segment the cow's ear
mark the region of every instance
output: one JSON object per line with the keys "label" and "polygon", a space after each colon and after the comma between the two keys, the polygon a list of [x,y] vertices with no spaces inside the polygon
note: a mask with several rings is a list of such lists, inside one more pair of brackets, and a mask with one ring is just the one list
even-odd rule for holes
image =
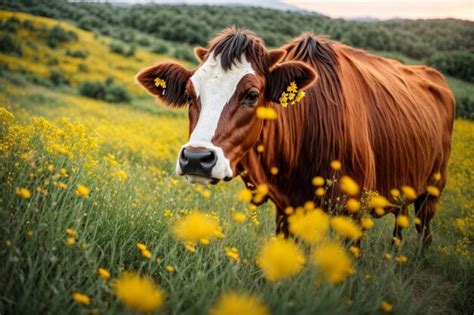
{"label": "cow's ear", "polygon": [[286,92],[289,85],[293,82],[295,82],[298,90],[301,90],[311,84],[316,80],[317,76],[314,70],[312,70],[309,66],[302,62],[296,61],[292,61],[288,62],[284,62],[275,66],[274,68],[269,70],[266,75],[266,97],[268,101],[278,102],[283,92]]}
{"label": "cow's ear", "polygon": [[174,107],[180,107],[185,105],[187,101],[186,93],[185,92],[187,83],[192,74],[192,71],[186,69],[182,66],[176,63],[170,62],[166,62],[143,69],[136,77],[139,83],[145,87],[152,95],[155,95],[167,105]]}
{"label": "cow's ear", "polygon": [[265,69],[268,70],[269,70],[274,66],[286,55],[286,51],[282,50],[270,50],[265,57]]}
{"label": "cow's ear", "polygon": [[199,62],[203,62],[208,52],[208,50],[202,47],[196,47],[194,50],[195,55]]}

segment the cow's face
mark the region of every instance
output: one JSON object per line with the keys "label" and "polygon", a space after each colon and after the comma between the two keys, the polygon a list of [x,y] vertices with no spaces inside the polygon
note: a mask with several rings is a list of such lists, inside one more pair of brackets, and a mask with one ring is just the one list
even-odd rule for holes
{"label": "cow's face", "polygon": [[258,62],[249,60],[245,53],[235,58],[230,66],[226,67],[220,54],[216,55],[200,47],[195,53],[202,63],[195,70],[188,70],[176,63],[163,63],[143,70],[137,77],[139,82],[168,105],[175,107],[188,106],[189,116],[189,141],[181,147],[176,166],[176,170],[179,175],[186,175],[190,182],[215,183],[222,179],[229,180],[237,175],[236,169],[240,160],[257,141],[263,126],[263,121],[256,117],[256,107],[261,106],[269,106],[271,102],[277,102],[281,94],[291,81],[295,81],[301,89],[315,79],[315,73],[303,63],[291,62],[277,63],[284,55],[283,51],[264,52]]}

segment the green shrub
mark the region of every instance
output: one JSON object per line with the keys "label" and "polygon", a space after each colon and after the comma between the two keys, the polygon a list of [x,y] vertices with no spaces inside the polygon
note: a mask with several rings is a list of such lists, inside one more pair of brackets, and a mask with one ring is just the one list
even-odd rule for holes
{"label": "green shrub", "polygon": [[181,47],[177,47],[174,52],[173,55],[175,58],[193,63],[196,63],[196,59],[194,55],[193,51],[191,48]]}
{"label": "green shrub", "polygon": [[88,53],[87,51],[79,50],[68,50],[70,49],[66,50],[66,55],[75,58],[86,59],[88,57]]}
{"label": "green shrub", "polygon": [[77,40],[78,38],[77,34],[75,32],[71,31],[66,31],[65,29],[58,25],[57,25],[49,29],[49,30],[47,34],[47,43],[49,47],[54,48],[58,47],[60,44],[65,42]]}
{"label": "green shrub", "polygon": [[133,46],[129,46],[117,41],[113,41],[110,45],[109,47],[111,52],[125,56],[130,57],[128,56],[133,56],[135,53],[135,47]]}
{"label": "green shrub", "polygon": [[453,51],[449,52],[440,52],[435,54],[427,60],[427,64],[436,68],[442,72],[449,75],[472,82],[474,82],[474,53],[465,51]]}
{"label": "green shrub", "polygon": [[13,35],[9,34],[3,34],[1,35],[0,36],[0,52],[2,53],[11,54],[15,55],[22,56],[22,50],[21,45]]}
{"label": "green shrub", "polygon": [[1,29],[11,33],[15,33],[20,26],[21,24],[20,20],[14,16],[13,16],[1,24]]}
{"label": "green shrub", "polygon": [[130,95],[126,89],[114,83],[112,78],[108,78],[105,82],[97,81],[85,81],[81,84],[79,88],[79,92],[81,95],[113,103],[122,102],[130,102]]}
{"label": "green shrub", "polygon": [[457,117],[462,118],[473,120],[474,120],[474,100],[466,96],[465,97],[461,97],[456,99],[456,103]]}
{"label": "green shrub", "polygon": [[169,50],[168,46],[166,44],[162,43],[157,43],[159,44],[154,45],[152,49],[150,50],[154,53],[160,54],[164,54],[168,52]]}
{"label": "green shrub", "polygon": [[69,83],[69,82],[66,77],[62,71],[54,70],[50,72],[49,76],[49,80],[55,85],[68,85]]}

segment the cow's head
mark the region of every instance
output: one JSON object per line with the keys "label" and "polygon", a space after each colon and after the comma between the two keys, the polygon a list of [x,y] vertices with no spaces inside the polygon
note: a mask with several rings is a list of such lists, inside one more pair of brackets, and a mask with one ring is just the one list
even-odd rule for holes
{"label": "cow's head", "polygon": [[261,106],[270,106],[271,102],[279,102],[280,95],[293,80],[299,88],[303,88],[315,80],[315,72],[303,63],[291,61],[279,63],[286,53],[281,50],[267,51],[261,39],[248,31],[231,28],[226,30],[209,43],[208,49],[196,48],[195,53],[201,64],[195,69],[189,70],[174,62],[165,62],[142,70],[137,77],[138,81],[152,94],[171,107],[179,107],[188,106],[189,118],[189,141],[181,147],[176,168],[178,175],[186,175],[191,182],[214,183],[221,179],[228,180],[235,176],[238,163],[258,139],[263,123],[256,116],[256,107]]}

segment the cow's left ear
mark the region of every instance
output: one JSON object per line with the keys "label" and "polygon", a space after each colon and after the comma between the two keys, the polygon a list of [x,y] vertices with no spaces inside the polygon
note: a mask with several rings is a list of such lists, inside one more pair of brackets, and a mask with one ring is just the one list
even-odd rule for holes
{"label": "cow's left ear", "polygon": [[179,107],[184,106],[187,102],[186,89],[186,85],[193,72],[174,62],[165,62],[160,64],[146,68],[139,73],[136,77],[139,83],[145,87],[152,95],[155,95],[167,105],[174,107]]}
{"label": "cow's left ear", "polygon": [[293,82],[295,82],[298,90],[303,89],[314,82],[317,77],[316,72],[303,62],[295,61],[294,61],[280,63],[272,69],[269,70],[266,75],[266,90],[265,92],[267,100],[275,102],[279,102],[282,93],[287,91],[288,86]]}

